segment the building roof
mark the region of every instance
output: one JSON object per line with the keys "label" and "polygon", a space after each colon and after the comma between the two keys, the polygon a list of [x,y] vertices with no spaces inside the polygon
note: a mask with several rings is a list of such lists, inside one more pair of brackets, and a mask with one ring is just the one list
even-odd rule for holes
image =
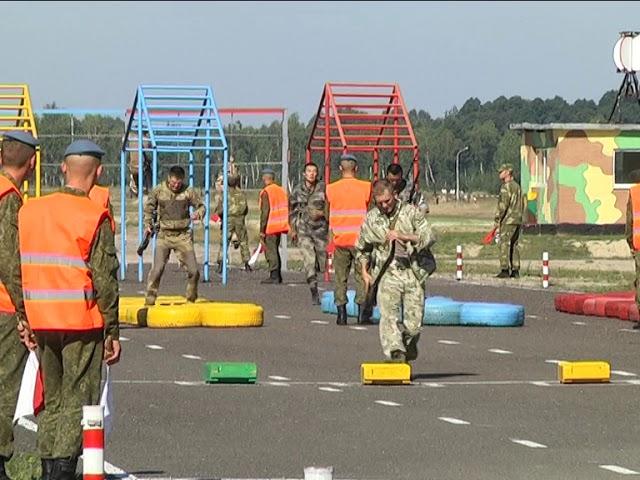
{"label": "building roof", "polygon": [[542,124],[528,123],[523,123],[509,124],[510,130],[579,130],[622,131],[640,131],[640,124],[619,124],[587,123],[552,123]]}

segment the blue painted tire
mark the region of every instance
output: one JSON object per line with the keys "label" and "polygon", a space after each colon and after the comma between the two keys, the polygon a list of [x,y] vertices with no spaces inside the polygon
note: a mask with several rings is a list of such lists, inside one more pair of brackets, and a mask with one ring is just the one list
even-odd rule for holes
{"label": "blue painted tire", "polygon": [[324,313],[332,314],[337,314],[337,309],[334,303],[334,291],[326,291],[322,293],[321,300],[321,311]]}
{"label": "blue painted tire", "polygon": [[[321,312],[329,314],[337,314],[337,308],[334,302],[335,300],[334,291],[326,291],[322,293],[321,302]],[[347,290],[347,317],[357,318],[357,305],[355,302],[355,297],[356,293],[355,290]],[[371,319],[374,324],[379,323],[380,317],[380,312],[378,307],[376,306],[373,311]]]}
{"label": "blue painted tire", "polygon": [[460,324],[466,326],[484,326],[509,327],[522,326],[524,323],[525,314],[523,305],[471,302],[464,303],[460,309]]}
{"label": "blue painted tire", "polygon": [[423,318],[423,325],[439,325],[443,326],[450,325],[460,325],[460,311],[463,304],[446,297],[430,297],[425,300],[425,306]]}

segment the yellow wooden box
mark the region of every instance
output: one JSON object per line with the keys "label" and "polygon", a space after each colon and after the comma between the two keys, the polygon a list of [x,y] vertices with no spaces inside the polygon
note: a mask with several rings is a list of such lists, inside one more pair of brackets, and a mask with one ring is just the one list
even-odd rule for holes
{"label": "yellow wooden box", "polygon": [[602,361],[563,361],[558,364],[558,378],[561,383],[605,383],[610,381],[610,366],[608,362]]}
{"label": "yellow wooden box", "polygon": [[411,368],[409,364],[403,363],[363,363],[361,366],[361,375],[362,383],[366,385],[379,384],[411,384]]}

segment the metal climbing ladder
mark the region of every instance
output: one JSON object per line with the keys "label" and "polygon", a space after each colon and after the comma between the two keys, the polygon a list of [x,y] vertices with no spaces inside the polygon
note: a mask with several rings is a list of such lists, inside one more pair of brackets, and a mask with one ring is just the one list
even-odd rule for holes
{"label": "metal climbing ladder", "polygon": [[[27,131],[37,138],[37,132],[34,113],[32,107],[30,93],[28,85],[24,84],[0,84],[0,133],[8,131],[17,131],[15,130]],[[36,147],[36,159],[35,178],[33,192],[36,198],[40,196],[41,180],[41,156],[40,147]],[[25,180],[23,187],[25,198],[28,197],[30,187],[29,182]]]}
{"label": "metal climbing ladder", "polygon": [[[211,166],[214,152],[222,152],[222,166],[225,188],[223,192],[223,251],[227,250],[227,225],[228,193],[226,188],[228,173],[228,147],[211,86],[177,85],[140,85],[137,89],[132,108],[129,112],[121,153],[121,279],[126,275],[126,172],[128,168],[127,159],[132,153],[138,156],[138,242],[142,241],[144,232],[143,217],[143,160],[146,154],[151,155],[152,167],[152,186],[157,185],[159,154],[187,154],[189,159],[189,186],[193,187],[196,156],[204,156],[204,193],[205,215],[203,219],[204,233],[204,254],[203,267],[204,281],[209,281],[210,257],[210,208]],[[144,272],[143,257],[138,257],[138,281],[142,281]],[[222,283],[227,284],[227,256],[223,255]]]}

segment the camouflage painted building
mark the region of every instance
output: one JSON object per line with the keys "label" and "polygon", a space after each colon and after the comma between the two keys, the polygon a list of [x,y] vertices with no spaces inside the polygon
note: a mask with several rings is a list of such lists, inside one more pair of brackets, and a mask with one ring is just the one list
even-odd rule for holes
{"label": "camouflage painted building", "polygon": [[582,225],[604,226],[624,223],[631,171],[640,168],[640,124],[534,124],[511,124],[510,129],[522,132],[522,142],[520,154],[522,192],[526,197],[525,223],[531,225],[577,226]]}

